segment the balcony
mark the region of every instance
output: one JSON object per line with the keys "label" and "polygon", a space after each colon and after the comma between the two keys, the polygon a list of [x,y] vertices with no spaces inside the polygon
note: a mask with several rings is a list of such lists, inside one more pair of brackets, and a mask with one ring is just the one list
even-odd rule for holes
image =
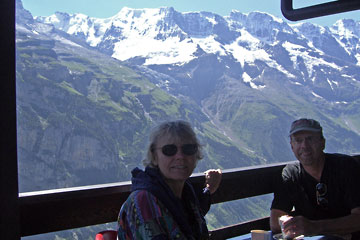
{"label": "balcony", "polygon": [[[121,205],[127,198],[130,193],[131,186],[131,182],[120,182],[116,183],[70,188],[50,190],[35,192],[21,193],[19,197],[20,223],[20,232],[21,236],[27,236],[70,229],[100,224],[112,222],[116,222]],[[214,194],[212,198],[213,204],[231,201],[271,193],[273,192],[276,182],[276,176],[280,176],[282,168],[287,164],[292,162],[281,163],[223,170],[223,174],[222,181],[219,188]],[[243,235],[249,233],[251,229],[264,229],[269,230],[269,217],[265,217],[217,229],[210,231],[211,239],[225,239]],[[192,182],[195,187],[202,188],[204,184],[204,175],[196,174],[191,177]],[[360,155],[355,156],[360,162]]]}
{"label": "balcony", "polygon": [[[81,187],[51,190],[35,192],[21,193],[19,197],[20,221],[21,236],[26,236],[39,234],[94,225],[116,221],[121,205],[127,198],[130,193],[131,182],[120,182],[118,183],[97,185]],[[213,196],[212,200],[213,204],[236,200],[265,194],[272,193],[274,188],[274,176],[279,176],[285,163],[232,169],[223,171],[222,183],[217,191]],[[216,229],[211,231],[211,239],[222,239],[234,237],[248,233],[253,229],[269,229],[269,218],[267,217]],[[202,188],[204,182],[204,177],[198,174],[191,177],[191,180],[196,187]]]}
{"label": "balcony", "polygon": [[[1,2],[0,22],[2,35],[1,42],[1,68],[2,90],[1,107],[2,111],[1,136],[0,187],[1,198],[0,203],[0,230],[3,239],[20,239],[20,236],[26,236],[116,221],[119,208],[129,194],[130,183],[126,182],[75,188],[25,193],[18,194],[16,119],[15,55],[15,54],[15,0]],[[278,175],[285,163],[272,165],[233,169],[224,171],[222,184],[213,197],[213,203],[225,202],[270,193],[274,191],[274,176]],[[211,239],[221,239],[233,237],[248,233],[252,229],[256,228],[263,229],[269,229],[269,222],[267,217],[218,229],[211,231]],[[324,11],[324,7],[316,7],[317,12],[313,13],[313,9],[305,9],[293,10],[292,5],[292,0],[282,0],[282,10],[288,18],[296,20],[311,17],[321,16]],[[332,14],[341,11],[360,9],[359,1],[355,0],[348,1],[336,1],[336,7],[332,2],[326,14]],[[195,185],[202,185],[203,178],[195,175],[192,179]]]}

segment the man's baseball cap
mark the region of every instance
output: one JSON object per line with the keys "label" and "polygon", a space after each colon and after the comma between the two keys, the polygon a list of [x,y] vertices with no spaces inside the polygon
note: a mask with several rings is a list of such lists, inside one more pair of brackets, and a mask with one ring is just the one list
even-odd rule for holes
{"label": "man's baseball cap", "polygon": [[307,131],[318,132],[322,132],[322,128],[320,124],[320,123],[315,120],[303,118],[301,119],[296,120],[292,123],[289,135],[291,135],[300,131]]}

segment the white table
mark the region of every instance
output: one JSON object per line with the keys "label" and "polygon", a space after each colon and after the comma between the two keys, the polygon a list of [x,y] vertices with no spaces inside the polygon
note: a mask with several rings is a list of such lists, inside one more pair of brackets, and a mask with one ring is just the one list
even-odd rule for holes
{"label": "white table", "polygon": [[[337,237],[331,236],[313,236],[309,237],[305,237],[301,239],[308,240],[340,240],[342,239]],[[251,234],[249,234],[251,233],[239,236],[232,238],[227,239],[229,240],[251,240]]]}

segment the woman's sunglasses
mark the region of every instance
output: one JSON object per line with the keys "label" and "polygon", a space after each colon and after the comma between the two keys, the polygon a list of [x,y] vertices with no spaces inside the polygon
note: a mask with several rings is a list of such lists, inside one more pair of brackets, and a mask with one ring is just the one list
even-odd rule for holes
{"label": "woman's sunglasses", "polygon": [[[197,153],[198,149],[198,145],[196,144],[185,144],[180,147],[183,154],[188,155],[186,156],[191,156]],[[174,144],[167,144],[169,145],[164,145],[161,149],[163,154],[170,157],[170,156],[174,156],[178,151],[178,147]]]}

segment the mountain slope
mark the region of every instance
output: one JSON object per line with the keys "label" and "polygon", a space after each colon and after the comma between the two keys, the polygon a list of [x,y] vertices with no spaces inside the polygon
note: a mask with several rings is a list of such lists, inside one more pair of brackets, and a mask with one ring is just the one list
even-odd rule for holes
{"label": "mountain slope", "polygon": [[[245,14],[233,10],[227,18],[208,12],[181,13],[171,8],[149,9],[136,9],[124,8],[112,18],[102,19],[87,18],[87,23],[75,21],[80,15],[65,14],[68,20],[62,29],[87,42],[97,50],[129,63],[131,67],[144,74],[165,90],[176,96],[180,95],[189,97],[195,101],[212,122],[236,143],[239,147],[259,154],[269,161],[286,161],[293,157],[288,147],[287,129],[293,119],[300,117],[312,117],[324,122],[326,132],[339,132],[353,139],[346,143],[330,135],[328,151],[358,152],[359,123],[350,123],[343,119],[356,119],[357,113],[350,113],[347,108],[357,109],[360,90],[360,47],[359,22],[352,20],[340,20],[329,28],[309,23],[289,24],[266,13],[256,12]],[[38,17],[37,21],[51,23],[56,22],[60,13],[47,17]],[[88,33],[97,32],[97,43]]]}
{"label": "mountain slope", "polygon": [[[235,160],[237,166],[246,166],[248,162],[259,163],[260,159],[238,148],[212,124],[196,103],[187,98],[179,96],[176,97],[158,87],[143,75],[137,73],[117,60],[95,51],[79,39],[73,41],[73,37],[47,24],[34,22],[29,18],[19,18],[17,25],[17,70],[19,165],[21,191],[27,191],[129,180],[131,169],[141,165],[141,160],[144,155],[148,131],[154,125],[165,120],[176,119],[186,119],[192,123],[204,145],[205,159],[199,162],[198,171],[203,171],[211,167],[230,168]],[[218,150],[224,151],[223,155],[215,154]],[[18,13],[25,10],[19,7]],[[238,156],[237,160],[232,156]]]}

